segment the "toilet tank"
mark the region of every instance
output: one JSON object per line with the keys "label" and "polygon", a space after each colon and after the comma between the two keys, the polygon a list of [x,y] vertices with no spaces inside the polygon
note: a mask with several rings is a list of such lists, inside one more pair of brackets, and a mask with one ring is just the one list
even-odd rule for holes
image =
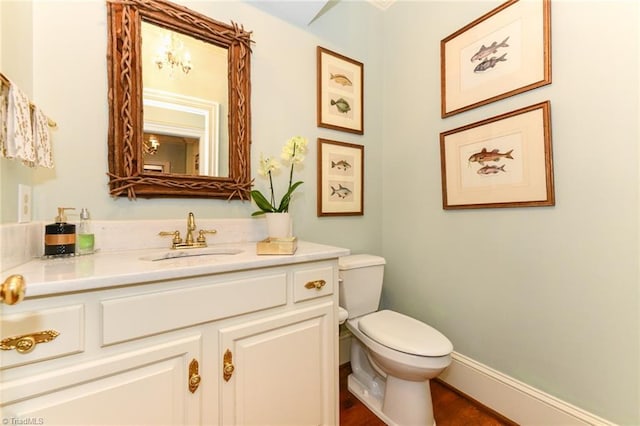
{"label": "toilet tank", "polygon": [[378,256],[362,254],[339,257],[339,273],[341,280],[339,287],[339,305],[348,311],[349,318],[355,318],[378,310],[383,282],[385,259]]}

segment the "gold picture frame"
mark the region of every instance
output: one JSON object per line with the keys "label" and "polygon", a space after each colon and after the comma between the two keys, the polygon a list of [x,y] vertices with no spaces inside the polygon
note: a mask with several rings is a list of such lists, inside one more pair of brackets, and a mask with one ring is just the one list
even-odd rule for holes
{"label": "gold picture frame", "polygon": [[443,118],[530,90],[546,85],[551,83],[551,47],[550,0],[532,1],[509,0],[441,41],[441,114]]}
{"label": "gold picture frame", "polygon": [[364,74],[364,67],[362,63],[327,49],[317,46],[317,126],[359,134],[364,134],[363,88]]}
{"label": "gold picture frame", "polygon": [[509,207],[555,206],[550,120],[550,102],[546,101],[442,133],[440,139],[443,209],[461,209]]}
{"label": "gold picture frame", "polygon": [[341,216],[364,215],[364,196],[364,147],[360,145],[329,140],[318,138],[318,161],[317,216]]}

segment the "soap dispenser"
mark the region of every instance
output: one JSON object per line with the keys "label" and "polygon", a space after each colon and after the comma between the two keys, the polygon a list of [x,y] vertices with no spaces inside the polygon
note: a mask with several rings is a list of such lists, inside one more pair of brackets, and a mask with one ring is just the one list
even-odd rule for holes
{"label": "soap dispenser", "polygon": [[65,210],[76,210],[73,208],[63,207],[59,207],[57,216],[54,223],[45,226],[44,255],[67,255],[75,253],[76,239],[76,226],[66,222]]}
{"label": "soap dispenser", "polygon": [[90,254],[94,252],[94,248],[95,240],[94,235],[91,224],[89,212],[87,208],[82,208],[80,215],[80,222],[78,226],[77,241],[77,253],[82,255],[83,254]]}

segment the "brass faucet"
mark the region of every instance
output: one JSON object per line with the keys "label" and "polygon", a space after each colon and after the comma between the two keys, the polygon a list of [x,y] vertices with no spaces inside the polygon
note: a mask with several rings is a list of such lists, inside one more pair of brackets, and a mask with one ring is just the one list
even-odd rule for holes
{"label": "brass faucet", "polygon": [[178,249],[201,248],[207,247],[205,235],[206,233],[214,234],[218,231],[214,230],[198,230],[198,237],[194,240],[193,232],[196,230],[195,215],[191,212],[189,212],[187,220],[187,230],[185,240],[183,241],[178,230],[170,232],[168,231],[162,231],[158,234],[161,236],[173,236],[171,249]]}
{"label": "brass faucet", "polygon": [[195,232],[196,227],[194,214],[191,211],[188,215],[187,224],[187,232],[186,236],[185,243],[188,246],[192,246],[194,242],[193,233],[194,230]]}

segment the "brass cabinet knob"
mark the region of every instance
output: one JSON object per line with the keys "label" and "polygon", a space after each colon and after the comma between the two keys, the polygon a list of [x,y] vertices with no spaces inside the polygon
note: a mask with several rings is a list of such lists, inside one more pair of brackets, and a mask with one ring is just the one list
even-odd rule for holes
{"label": "brass cabinet knob", "polygon": [[306,283],[305,286],[305,288],[310,289],[314,289],[320,290],[326,285],[326,281],[324,280],[314,280],[316,281],[311,281]]}
{"label": "brass cabinet knob", "polygon": [[0,288],[0,302],[4,302],[5,304],[12,305],[16,304],[23,300],[25,293],[26,287],[26,283],[23,276],[15,274],[10,276],[5,280]]}
{"label": "brass cabinet knob", "polygon": [[227,349],[224,354],[223,361],[223,377],[225,381],[229,381],[235,369],[235,368],[232,361],[232,355],[231,350]]}
{"label": "brass cabinet knob", "polygon": [[197,390],[201,382],[201,377],[199,374],[199,364],[196,359],[192,359],[189,365],[189,369],[188,386],[190,392],[193,393]]}

